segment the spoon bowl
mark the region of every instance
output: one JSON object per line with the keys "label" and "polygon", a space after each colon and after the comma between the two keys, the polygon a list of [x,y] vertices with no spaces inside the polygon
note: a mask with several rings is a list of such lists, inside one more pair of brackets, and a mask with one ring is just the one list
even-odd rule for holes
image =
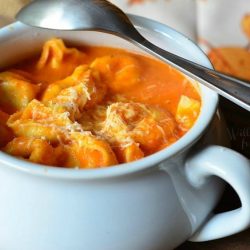
{"label": "spoon bowl", "polygon": [[249,111],[250,111],[250,85],[242,80],[223,74],[205,67],[173,54],[156,46],[147,40],[138,32],[124,12],[114,5],[105,0],[35,0],[23,8],[17,15],[17,20],[29,25],[42,28],[61,30],[88,30],[105,32],[113,34],[128,40],[147,52],[161,60],[169,64],[195,80],[214,90],[219,94]]}

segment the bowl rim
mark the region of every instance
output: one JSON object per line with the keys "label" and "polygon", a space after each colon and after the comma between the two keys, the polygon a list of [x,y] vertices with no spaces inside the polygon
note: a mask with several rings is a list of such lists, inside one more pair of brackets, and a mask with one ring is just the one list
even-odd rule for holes
{"label": "bowl rim", "polygon": [[[47,177],[65,179],[81,179],[88,180],[108,178],[123,176],[148,169],[156,166],[167,159],[171,158],[189,148],[198,140],[205,131],[212,119],[216,111],[218,103],[218,94],[204,86],[199,84],[201,90],[202,102],[202,107],[198,118],[193,126],[186,134],[171,145],[164,149],[134,162],[120,164],[108,167],[93,169],[82,169],[66,168],[47,166],[30,162],[16,158],[0,151],[0,164],[5,167],[8,166],[13,169],[20,170],[27,173]],[[193,41],[174,29],[166,25],[148,18],[140,16],[128,14],[129,18],[136,27],[155,31],[171,38],[175,42],[188,43],[189,49],[194,49],[199,53],[202,58],[201,64],[209,68],[213,68],[207,56]],[[4,30],[3,35],[8,34],[8,30],[13,30],[16,26],[18,30],[21,26],[28,27],[18,22],[15,22],[1,29],[0,30],[0,41],[1,39],[1,31]]]}

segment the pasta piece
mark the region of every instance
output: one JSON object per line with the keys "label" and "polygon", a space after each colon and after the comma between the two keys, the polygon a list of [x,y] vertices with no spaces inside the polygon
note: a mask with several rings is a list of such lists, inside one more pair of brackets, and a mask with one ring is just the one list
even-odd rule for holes
{"label": "pasta piece", "polygon": [[103,140],[96,137],[90,134],[84,133],[77,133],[71,133],[71,138],[72,140],[71,145],[67,147],[70,155],[66,164],[67,167],[91,168],[97,168],[114,165],[118,163],[116,157],[109,144]]}
{"label": "pasta piece", "polygon": [[35,76],[34,78],[34,74],[32,74],[27,71],[19,69],[13,68],[15,69],[10,69],[7,71],[15,74],[19,76],[20,77],[21,77],[26,81],[30,82],[39,86],[41,91],[42,87],[41,89],[41,83],[36,81]]}
{"label": "pasta piece", "polygon": [[69,112],[71,121],[74,121],[79,118],[84,107],[87,101],[86,89],[82,83],[79,84],[73,87],[70,87],[61,91],[59,95],[55,98],[49,102],[49,106],[54,107],[55,110],[60,113],[67,112]]}
{"label": "pasta piece", "polygon": [[54,166],[59,166],[63,155],[63,151],[61,147],[53,148],[49,143],[44,140],[40,139],[36,139],[24,137],[17,137],[10,142],[4,147],[3,151],[11,155],[24,158],[25,159],[27,159],[32,162],[42,164]]}
{"label": "pasta piece", "polygon": [[4,112],[0,110],[0,147],[4,146],[7,143],[13,139],[14,135],[10,128],[7,127],[6,123],[9,117],[9,115]]}
{"label": "pasta piece", "polygon": [[129,130],[128,126],[121,113],[120,107],[121,108],[124,106],[119,103],[113,103],[107,107],[106,113],[106,117],[100,132],[103,136],[106,136],[111,143],[121,142],[128,143],[132,142],[128,134]]}
{"label": "pasta piece", "polygon": [[152,107],[148,107],[142,104],[129,102],[131,103],[114,103],[109,106],[107,110],[107,114],[103,129],[99,133],[104,136],[112,145],[116,145],[117,143],[122,146],[131,144],[132,143],[138,143],[145,154],[146,155],[150,154],[157,151],[161,146],[162,144],[166,144],[172,140],[169,138],[175,137],[177,127],[173,117],[168,113],[158,109]]}
{"label": "pasta piece", "polygon": [[129,143],[131,144],[121,146],[117,146],[113,147],[113,149],[116,155],[119,162],[120,163],[126,163],[141,159],[142,158],[144,157],[144,153],[143,152],[140,148],[138,143]]}
{"label": "pasta piece", "polygon": [[43,104],[36,100],[32,100],[24,110],[11,115],[7,123],[8,126],[14,131],[15,135],[19,136],[23,136],[31,138],[44,138],[51,142],[58,143],[63,141],[67,141],[67,137],[69,132],[76,131],[82,131],[82,127],[77,123],[73,123],[69,118],[69,113],[65,112],[63,113],[59,113],[54,110],[50,107],[47,107]]}
{"label": "pasta piece", "polygon": [[137,143],[133,142],[132,138],[130,138],[129,134],[125,134],[128,133],[127,126],[114,111],[112,111],[113,107],[112,104],[109,108],[108,114],[106,118],[107,107],[104,105],[98,106],[96,108],[84,113],[80,120],[80,122],[85,130],[89,130],[96,134],[100,135],[101,137],[106,139],[110,144],[117,157],[119,163],[130,162],[142,158],[144,154]]}
{"label": "pasta piece", "polygon": [[50,100],[52,100],[58,96],[62,90],[66,89],[67,88],[72,87],[78,84],[79,83],[85,83],[88,79],[87,73],[88,67],[87,65],[77,67],[74,71],[73,74],[69,76],[64,79],[50,84],[45,91],[41,99],[46,105]]}
{"label": "pasta piece", "polygon": [[140,82],[141,73],[138,61],[134,57],[126,55],[116,55],[114,56],[107,56],[101,57],[96,59],[92,62],[91,67],[98,70],[100,73],[103,81],[108,85],[110,89],[116,92],[120,92],[131,88]]}
{"label": "pasta piece", "polygon": [[91,108],[84,111],[81,115],[80,119],[78,119],[78,121],[82,126],[85,131],[90,131],[95,134],[98,134],[98,131],[101,131],[103,127],[103,123],[105,122],[106,116],[106,112],[107,108],[106,105],[97,105],[93,108]]}
{"label": "pasta piece", "polygon": [[76,120],[80,117],[80,113],[82,112],[84,107],[89,108],[102,101],[106,93],[106,86],[100,83],[99,75],[95,70],[91,69],[86,65],[84,65],[76,68],[72,75],[68,77],[63,80],[50,84],[46,90],[43,95],[42,100],[45,104],[50,105],[56,106],[62,112],[68,111],[72,120]]}
{"label": "pasta piece", "polygon": [[155,107],[151,106],[147,106],[150,111],[150,118],[157,122],[157,123],[164,131],[165,137],[167,140],[171,140],[171,138],[175,137],[175,141],[178,137],[177,124],[174,118],[174,116],[165,110]]}
{"label": "pasta piece", "polygon": [[132,136],[135,141],[138,142],[145,153],[147,155],[151,154],[157,151],[161,148],[163,144],[166,146],[172,144],[172,138],[176,139],[178,138],[177,133],[177,125],[175,121],[173,116],[169,113],[158,108],[148,106],[148,114],[144,116],[144,118],[137,123],[133,131],[133,135]]}
{"label": "pasta piece", "polygon": [[157,151],[160,146],[167,141],[166,137],[165,132],[162,127],[158,125],[158,123],[154,120],[150,118],[144,118],[143,120],[139,122],[133,131],[133,138],[136,142],[140,143],[140,145],[143,150],[147,155]]}
{"label": "pasta piece", "polygon": [[107,134],[111,134],[113,137],[114,135],[118,138],[123,138],[127,136],[129,131],[133,130],[137,123],[141,120],[147,115],[148,115],[149,110],[147,110],[146,106],[142,104],[132,102],[128,103],[116,102],[118,103],[112,103],[112,104],[108,106],[106,113],[106,118],[102,131]]}
{"label": "pasta piece", "polygon": [[40,58],[32,72],[35,76],[36,80],[41,82],[50,83],[64,78],[70,75],[74,71],[75,67],[85,62],[86,56],[83,52],[80,51],[75,48],[67,48],[62,40],[57,38],[54,38],[49,40],[44,44],[42,52]]}
{"label": "pasta piece", "polygon": [[179,128],[183,131],[187,131],[188,130],[192,127],[198,116],[199,115],[201,103],[198,101],[188,97],[184,95],[182,95],[178,104],[177,109],[176,116],[176,120],[179,124]]}
{"label": "pasta piece", "polygon": [[39,90],[40,89],[38,85],[33,84],[27,80],[27,79],[20,75],[16,73],[8,71],[7,71],[0,73],[0,106],[2,110],[10,114],[22,109],[27,106],[27,105],[31,100],[35,98]]}

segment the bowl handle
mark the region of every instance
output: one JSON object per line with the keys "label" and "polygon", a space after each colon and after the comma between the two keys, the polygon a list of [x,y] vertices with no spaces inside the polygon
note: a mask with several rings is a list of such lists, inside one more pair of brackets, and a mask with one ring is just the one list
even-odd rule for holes
{"label": "bowl handle", "polygon": [[216,239],[228,236],[240,232],[250,226],[250,161],[240,154],[230,149],[220,146],[211,145],[204,148],[190,157],[186,163],[185,169],[187,177],[192,185],[197,188],[202,186],[210,176],[217,176],[229,183],[239,196],[241,203],[241,207],[234,210],[213,215],[201,226],[189,240],[192,241],[204,241]]}

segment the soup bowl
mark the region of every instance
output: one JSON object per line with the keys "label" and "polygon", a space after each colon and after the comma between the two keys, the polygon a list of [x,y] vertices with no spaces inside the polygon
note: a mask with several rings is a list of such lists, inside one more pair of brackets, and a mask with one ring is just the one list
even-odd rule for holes
{"label": "soup bowl", "polygon": [[[169,147],[154,154],[133,162],[105,168],[82,170],[51,167],[30,163],[0,152],[0,249],[34,249],[38,250],[73,249],[100,250],[148,250],[173,249],[186,240],[203,241],[224,237],[238,232],[248,227],[250,223],[250,162],[238,153],[227,148],[227,138],[223,121],[217,109],[218,95],[209,89],[199,85],[202,104],[200,115],[193,127],[180,139]],[[0,67],[3,69],[33,55],[39,51],[45,41],[52,37],[59,37],[66,41],[76,45],[86,44],[125,48],[138,53],[144,53],[130,43],[113,35],[96,32],[43,30],[29,27],[19,23],[14,23],[0,30]],[[161,47],[208,67],[212,66],[204,53],[191,41],[177,32],[166,26],[148,19],[131,15],[130,18],[140,32],[151,41]],[[214,215],[212,211],[221,196],[225,181],[232,186],[240,198],[241,207],[235,210]]]}

